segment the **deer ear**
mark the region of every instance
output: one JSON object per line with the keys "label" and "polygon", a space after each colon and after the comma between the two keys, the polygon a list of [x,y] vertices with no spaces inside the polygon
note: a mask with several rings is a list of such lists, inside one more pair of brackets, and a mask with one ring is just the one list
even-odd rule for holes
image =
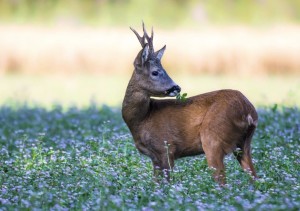
{"label": "deer ear", "polygon": [[144,67],[145,62],[148,60],[150,52],[149,50],[149,46],[147,43],[144,48],[143,47],[141,62],[142,60],[142,64]]}
{"label": "deer ear", "polygon": [[155,53],[155,58],[159,60],[161,60],[162,57],[166,48],[166,44],[165,46],[156,52]]}

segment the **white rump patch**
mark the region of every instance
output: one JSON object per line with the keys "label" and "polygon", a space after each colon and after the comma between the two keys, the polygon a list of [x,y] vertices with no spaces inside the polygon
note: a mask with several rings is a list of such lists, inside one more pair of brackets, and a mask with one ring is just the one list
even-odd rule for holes
{"label": "white rump patch", "polygon": [[251,126],[249,125],[253,125],[257,126],[257,121],[254,121],[251,115],[249,113],[247,117],[248,125]]}

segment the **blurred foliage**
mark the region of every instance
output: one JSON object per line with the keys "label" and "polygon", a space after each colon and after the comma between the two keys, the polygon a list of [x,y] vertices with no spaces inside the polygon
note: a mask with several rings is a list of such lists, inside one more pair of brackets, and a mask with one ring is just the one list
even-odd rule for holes
{"label": "blurred foliage", "polygon": [[268,24],[284,22],[296,23],[300,22],[300,0],[294,0],[225,0],[221,1],[217,0],[163,0],[165,1],[156,0],[84,0],[0,0],[0,18],[1,22],[13,22],[22,23],[26,22],[49,23],[53,23],[70,22],[76,24],[125,25],[134,23],[138,23],[142,20],[167,27],[182,25],[213,24],[259,24]]}

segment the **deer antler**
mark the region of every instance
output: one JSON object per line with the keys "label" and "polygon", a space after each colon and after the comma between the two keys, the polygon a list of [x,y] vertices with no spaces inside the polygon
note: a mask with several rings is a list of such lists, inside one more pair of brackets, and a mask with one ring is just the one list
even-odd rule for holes
{"label": "deer antler", "polygon": [[143,22],[143,27],[144,35],[147,40],[150,50],[151,54],[152,53],[154,52],[153,41],[153,34],[154,36],[153,30],[153,26],[151,32],[151,37],[148,36],[150,35],[148,35],[144,25],[144,24]]}
{"label": "deer antler", "polygon": [[134,31],[134,29],[130,27],[130,28],[134,33],[138,39],[142,47],[142,49],[145,45],[145,38],[143,34],[142,38],[136,31],[135,29]]}
{"label": "deer antler", "polygon": [[153,33],[153,28],[152,26],[151,37],[149,37],[145,28],[144,21],[142,24],[143,26],[143,30],[144,34],[145,35],[141,36],[137,33],[137,31],[130,27],[130,28],[134,33],[138,39],[142,47],[142,49],[145,45],[146,44],[145,39],[146,39],[150,49],[151,54],[152,53],[154,52],[153,42],[153,38],[154,32]]}

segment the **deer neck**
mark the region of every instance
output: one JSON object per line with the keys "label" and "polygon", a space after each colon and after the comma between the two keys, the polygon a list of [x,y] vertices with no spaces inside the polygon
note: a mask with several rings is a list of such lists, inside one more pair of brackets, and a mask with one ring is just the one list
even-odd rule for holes
{"label": "deer neck", "polygon": [[137,78],[134,73],[129,82],[125,95],[122,106],[122,114],[123,118],[131,131],[137,130],[140,124],[147,116],[150,109],[150,96],[142,89],[138,86],[135,84],[139,84],[137,82]]}

